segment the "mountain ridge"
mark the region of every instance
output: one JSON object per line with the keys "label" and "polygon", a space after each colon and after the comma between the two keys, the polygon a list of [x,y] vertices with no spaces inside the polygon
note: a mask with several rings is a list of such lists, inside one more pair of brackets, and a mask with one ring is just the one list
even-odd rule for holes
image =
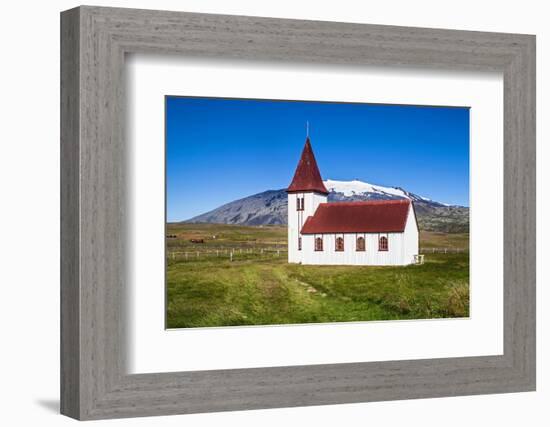
{"label": "mountain ridge", "polygon": [[[351,201],[407,199],[413,201],[420,229],[427,231],[454,232],[469,232],[469,207],[451,205],[435,201],[408,191],[400,187],[388,187],[366,183],[358,180],[346,181],[328,180],[323,181],[329,193],[328,202]],[[269,190],[229,202],[212,210],[181,222],[194,223],[214,223],[258,226],[263,225],[287,225],[287,199],[286,188],[278,190]]]}

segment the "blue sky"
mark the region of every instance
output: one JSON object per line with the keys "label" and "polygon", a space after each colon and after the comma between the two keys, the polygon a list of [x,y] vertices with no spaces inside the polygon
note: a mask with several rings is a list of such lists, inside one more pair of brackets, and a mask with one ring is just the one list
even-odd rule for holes
{"label": "blue sky", "polygon": [[166,164],[167,186],[167,221],[184,220],[213,209],[225,203],[270,189],[286,188],[290,183],[305,141],[305,123],[309,120],[311,141],[323,179],[346,180],[358,179],[373,184],[401,187],[416,194],[445,203],[469,206],[469,108],[337,103],[206,98],[166,97]]}

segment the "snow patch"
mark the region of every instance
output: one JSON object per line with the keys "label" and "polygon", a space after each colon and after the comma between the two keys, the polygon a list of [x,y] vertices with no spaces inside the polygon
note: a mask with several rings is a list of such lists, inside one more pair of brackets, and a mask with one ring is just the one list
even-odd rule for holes
{"label": "snow patch", "polygon": [[385,194],[409,199],[413,199],[410,194],[401,189],[392,187],[387,187],[371,184],[357,180],[347,181],[340,181],[327,179],[324,183],[327,189],[335,192],[342,193],[346,196],[352,196],[358,194],[370,193]]}

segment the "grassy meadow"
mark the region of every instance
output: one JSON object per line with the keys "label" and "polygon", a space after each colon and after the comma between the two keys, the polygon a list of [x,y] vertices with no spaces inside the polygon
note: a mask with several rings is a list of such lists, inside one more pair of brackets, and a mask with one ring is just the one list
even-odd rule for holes
{"label": "grassy meadow", "polygon": [[[253,227],[213,224],[189,224],[175,223],[167,225],[167,281],[167,328],[283,324],[460,317],[469,317],[469,234],[454,234],[422,232],[420,246],[426,254],[424,264],[400,267],[350,266],[307,266],[287,263],[286,242],[286,227],[274,226]],[[430,250],[448,248],[448,253],[431,253]],[[192,244],[191,240],[203,240]]]}

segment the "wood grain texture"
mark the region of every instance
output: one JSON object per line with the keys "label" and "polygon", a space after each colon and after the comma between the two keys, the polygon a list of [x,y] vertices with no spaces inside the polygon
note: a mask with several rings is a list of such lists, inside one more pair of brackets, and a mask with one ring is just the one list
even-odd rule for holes
{"label": "wood grain texture", "polygon": [[79,61],[79,10],[71,10],[64,14],[61,21],[61,77],[62,98],[60,115],[61,119],[61,134],[60,162],[62,166],[61,175],[61,240],[60,244],[61,252],[61,335],[60,340],[61,368],[60,373],[61,399],[61,412],[73,417],[78,417],[80,413],[80,389],[79,374],[80,370],[79,321],[80,317],[79,272],[79,124],[79,100],[80,92],[78,75],[80,66]]}
{"label": "wood grain texture", "polygon": [[[91,7],[82,7],[62,13],[62,87],[61,106],[62,128],[62,269],[62,372],[61,385],[62,413],[78,419],[93,419],[298,406],[535,390],[535,36],[232,16]],[[504,73],[504,188],[504,355],[497,356],[265,368],[128,375],[125,366],[125,302],[127,279],[126,171],[124,55],[128,53],[174,54],[195,57],[292,62],[297,65],[316,63],[350,67],[366,65],[500,71]]]}

